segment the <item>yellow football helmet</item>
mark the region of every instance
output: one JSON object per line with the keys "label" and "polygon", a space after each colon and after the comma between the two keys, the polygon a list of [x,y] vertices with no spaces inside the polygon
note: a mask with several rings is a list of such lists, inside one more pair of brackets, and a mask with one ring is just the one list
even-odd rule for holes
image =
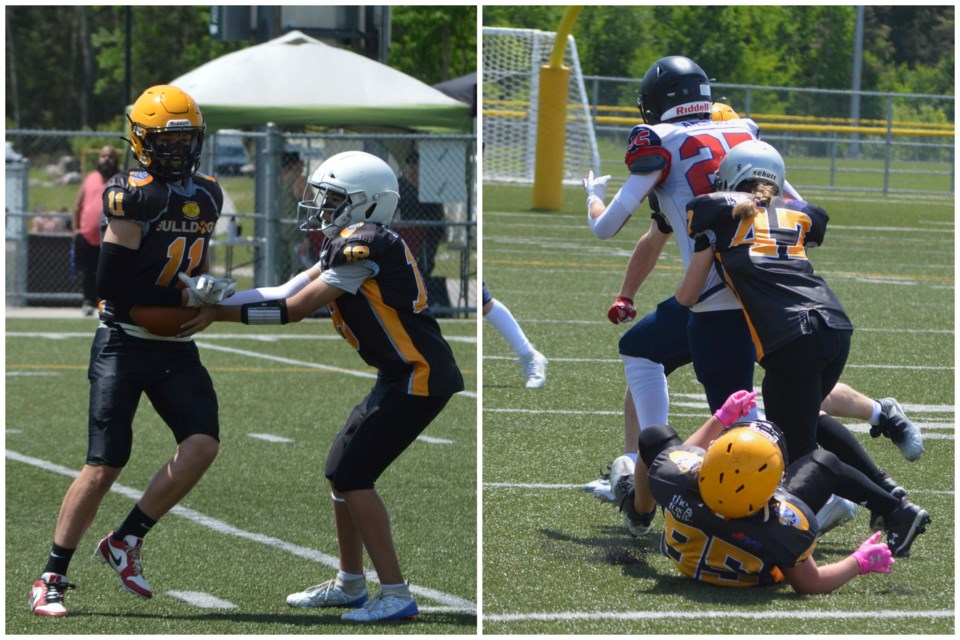
{"label": "yellow football helmet", "polygon": [[199,166],[205,128],[201,112],[194,99],[181,89],[170,85],[157,85],[147,89],[135,102],[129,115],[131,142],[134,155],[142,167],[151,173],[168,180],[179,180],[193,175]]}
{"label": "yellow football helmet", "polygon": [[730,106],[722,102],[712,102],[712,115],[711,119],[714,121],[722,121],[736,119],[740,117]]}
{"label": "yellow football helmet", "polygon": [[725,431],[706,451],[699,474],[699,486],[702,499],[711,510],[729,518],[742,518],[759,512],[768,502],[781,482],[785,466],[785,456],[782,433],[773,423],[762,421],[736,423]]}

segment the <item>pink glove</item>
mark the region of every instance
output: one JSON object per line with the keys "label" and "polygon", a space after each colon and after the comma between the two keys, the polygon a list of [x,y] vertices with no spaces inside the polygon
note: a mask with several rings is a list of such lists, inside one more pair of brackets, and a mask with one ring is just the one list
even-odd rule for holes
{"label": "pink glove", "polygon": [[608,310],[607,314],[610,321],[614,324],[619,324],[629,322],[636,318],[637,312],[633,304],[633,300],[622,296],[618,296],[613,304]]}
{"label": "pink glove", "polygon": [[859,565],[861,575],[874,572],[891,574],[891,567],[895,562],[891,552],[885,542],[881,543],[877,542],[882,532],[877,530],[870,538],[863,542],[860,546],[852,555],[857,561]]}
{"label": "pink glove", "polygon": [[713,414],[726,428],[736,422],[743,416],[747,415],[752,408],[756,407],[755,397],[757,395],[755,391],[750,391],[742,390],[732,394],[725,402],[722,407]]}

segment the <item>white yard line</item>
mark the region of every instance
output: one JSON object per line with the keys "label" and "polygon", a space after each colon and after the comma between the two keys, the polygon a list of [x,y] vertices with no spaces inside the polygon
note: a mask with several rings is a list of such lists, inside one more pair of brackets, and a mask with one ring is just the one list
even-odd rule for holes
{"label": "white yard line", "polygon": [[580,620],[587,621],[605,620],[628,621],[647,621],[653,619],[685,619],[689,620],[706,619],[834,619],[843,620],[847,619],[906,618],[936,618],[953,617],[956,613],[952,610],[914,611],[883,610],[877,611],[813,611],[809,610],[795,611],[778,610],[774,611],[699,611],[673,612],[651,611],[595,612],[556,612],[505,614],[488,614],[483,616],[483,622],[568,621]]}
{"label": "white yard line", "polygon": [[195,607],[205,609],[234,609],[238,608],[236,604],[216,597],[211,594],[202,592],[170,590],[166,594],[183,601]]}
{"label": "white yard line", "polygon": [[254,433],[248,433],[248,437],[268,442],[275,443],[290,443],[295,442],[291,439],[280,436],[277,436],[272,434]]}
{"label": "white yard line", "polygon": [[[584,484],[533,483],[508,482],[483,482],[483,488],[504,489],[533,490],[572,490],[570,489],[582,490]],[[955,490],[920,489],[912,488],[907,488],[910,494],[939,495],[945,495],[952,496],[956,494]]]}
{"label": "white yard line", "polygon": [[[954,371],[956,367],[945,365],[908,365],[866,364],[847,364],[845,368],[862,369],[888,369],[905,370],[928,371]],[[564,358],[551,356],[548,361],[552,364],[561,362],[574,363],[617,364],[622,366],[622,361],[618,358]],[[516,357],[502,356],[484,355],[482,360],[516,361]]]}
{"label": "white yard line", "polygon": [[[260,342],[274,342],[294,340],[319,341],[339,341],[343,339],[338,335],[328,334],[260,334],[212,333],[198,336],[204,340],[248,340]],[[92,339],[93,331],[89,332],[7,332],[6,337],[47,338],[52,339],[83,338]],[[476,336],[448,336],[443,336],[448,342],[477,343]]]}
{"label": "white yard line", "polygon": [[[177,505],[169,512],[218,533],[247,540],[289,553],[295,556],[335,569],[339,567],[338,558],[315,549],[302,546],[269,536],[243,530],[194,510]],[[411,585],[410,590],[417,595],[462,612],[476,613],[476,603],[460,597],[418,585]],[[6,458],[48,471],[73,478],[79,475],[78,471],[47,461],[24,455],[10,450],[6,450]],[[138,501],[142,496],[142,492],[115,482],[110,491]],[[376,575],[371,572],[366,578],[377,583]]]}
{"label": "white yard line", "polygon": [[[319,363],[298,360],[265,354],[253,351],[238,349],[212,344],[206,341],[211,338],[216,339],[229,338],[233,339],[246,338],[255,340],[272,342],[281,339],[340,339],[339,336],[285,336],[273,335],[251,336],[240,334],[228,334],[216,336],[204,336],[203,340],[196,341],[198,347],[261,359],[291,365],[333,372],[368,379],[376,379],[376,374],[370,371],[363,371],[332,366]],[[6,332],[6,337],[33,338],[43,338],[56,340],[71,338],[91,338],[93,333],[67,333],[45,332],[41,333],[19,332]],[[477,391],[463,391],[454,395],[474,399],[478,397]],[[8,372],[7,375],[42,375],[37,373]],[[461,341],[475,343],[476,339],[471,336]]]}
{"label": "white yard line", "polygon": [[[197,341],[198,347],[261,359],[286,364],[321,370],[369,379],[376,379],[376,374],[371,372],[348,369],[317,363],[264,354],[256,352],[210,344],[205,342]],[[463,391],[454,395],[472,398],[477,398],[477,392]]]}

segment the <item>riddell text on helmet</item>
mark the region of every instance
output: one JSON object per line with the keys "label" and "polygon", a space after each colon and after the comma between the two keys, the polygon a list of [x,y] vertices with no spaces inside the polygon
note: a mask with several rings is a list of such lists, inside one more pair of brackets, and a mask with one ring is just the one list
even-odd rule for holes
{"label": "riddell text on helmet", "polygon": [[712,112],[712,107],[711,103],[705,102],[700,103],[695,103],[689,106],[680,105],[676,108],[677,116],[701,113]]}
{"label": "riddell text on helmet", "polygon": [[693,115],[704,115],[708,116],[712,114],[712,102],[705,102],[687,103],[664,111],[660,116],[661,120],[670,120],[679,117]]}

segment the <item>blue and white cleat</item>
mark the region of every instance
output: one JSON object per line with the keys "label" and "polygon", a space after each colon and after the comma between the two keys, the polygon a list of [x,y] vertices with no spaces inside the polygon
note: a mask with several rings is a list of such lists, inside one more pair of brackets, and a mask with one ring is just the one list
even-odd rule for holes
{"label": "blue and white cleat", "polygon": [[407,619],[416,619],[419,613],[418,607],[412,595],[386,595],[379,593],[361,607],[342,615],[341,619],[348,621],[357,622],[396,621]]}
{"label": "blue and white cleat", "polygon": [[362,589],[353,593],[346,591],[342,584],[338,584],[335,578],[321,584],[313,586],[301,592],[291,594],[287,597],[286,601],[289,606],[314,608],[327,607],[340,607],[353,608],[363,606],[368,600],[368,590],[364,583]]}
{"label": "blue and white cleat", "polygon": [[916,461],[925,452],[921,431],[913,422],[908,419],[899,403],[893,398],[885,398],[878,401],[882,410],[878,425],[872,427],[870,433],[872,437],[877,437],[881,434],[890,439],[896,444],[904,458],[909,461]]}

